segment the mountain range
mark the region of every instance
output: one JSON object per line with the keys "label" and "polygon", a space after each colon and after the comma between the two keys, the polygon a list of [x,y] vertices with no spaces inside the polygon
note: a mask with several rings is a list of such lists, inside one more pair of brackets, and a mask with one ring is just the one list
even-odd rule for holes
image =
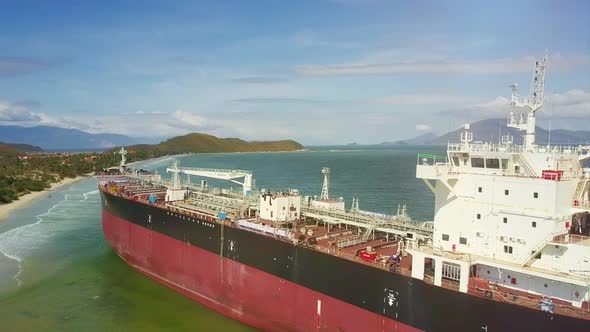
{"label": "mountain range", "polygon": [[[75,129],[69,129],[46,126],[27,127],[13,126],[0,126],[0,141],[4,142],[29,144],[38,146],[45,150],[73,150],[102,149],[124,145],[137,144],[143,142],[138,139],[123,135],[103,133],[105,134],[93,134]],[[148,142],[144,143],[151,143],[154,141]]]}
{"label": "mountain range", "polygon": [[[523,144],[523,132],[513,128],[506,128],[506,119],[487,119],[470,124],[470,129],[473,133],[473,137],[474,141],[489,142],[499,142],[499,137],[509,134],[512,136],[515,144]],[[556,129],[549,131],[541,127],[537,126],[535,143],[541,145],[547,145],[548,141],[552,145],[569,145],[590,144],[590,131],[576,131],[561,129]],[[393,142],[386,142],[380,144],[382,145],[446,145],[448,142],[455,143],[460,141],[460,134],[464,131],[463,127],[449,133],[439,136],[432,133],[426,133],[410,139]]]}

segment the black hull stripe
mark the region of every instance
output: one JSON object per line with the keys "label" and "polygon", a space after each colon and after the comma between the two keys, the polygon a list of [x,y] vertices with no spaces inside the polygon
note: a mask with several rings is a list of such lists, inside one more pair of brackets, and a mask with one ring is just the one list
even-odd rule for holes
{"label": "black hull stripe", "polygon": [[[309,248],[292,244],[245,230],[229,227],[223,227],[223,256],[316,291],[419,329],[429,331],[485,331],[489,332],[502,331],[590,331],[590,321],[545,313],[538,310],[485,299],[427,284],[422,281],[319,252]],[[219,255],[221,246],[221,228],[219,224],[203,221],[196,221],[171,214],[162,209],[101,192],[103,209],[120,218]],[[386,298],[392,294],[396,295],[397,306],[388,306]]]}

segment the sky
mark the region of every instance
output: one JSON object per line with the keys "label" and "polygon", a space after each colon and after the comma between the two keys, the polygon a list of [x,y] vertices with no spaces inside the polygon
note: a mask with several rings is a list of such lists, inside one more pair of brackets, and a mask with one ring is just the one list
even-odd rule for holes
{"label": "sky", "polygon": [[360,143],[368,144],[409,138],[429,132],[440,134],[481,119],[508,117],[511,83],[519,83],[521,95],[528,95],[534,59],[549,53],[545,90],[545,108],[539,112],[538,124],[545,127],[590,130],[590,1],[400,1],[396,0],[204,1],[52,1],[0,0],[0,124],[24,126],[46,125],[142,137],[160,138],[195,132],[254,140],[291,138],[307,145]]}

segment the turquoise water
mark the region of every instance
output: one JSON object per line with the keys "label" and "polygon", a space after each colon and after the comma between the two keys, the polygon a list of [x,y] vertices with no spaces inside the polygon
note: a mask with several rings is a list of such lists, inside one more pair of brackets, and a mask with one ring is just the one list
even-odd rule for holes
{"label": "turquoise water", "polygon": [[[158,331],[165,329],[180,331],[249,331],[253,329],[220,315],[133,271],[112,252],[103,239],[100,221],[100,202],[95,180],[90,179],[59,189],[30,204],[27,208],[16,211],[0,224],[0,319],[4,331]],[[399,203],[407,203],[409,215],[418,220],[432,220],[433,198],[424,184],[415,178],[416,152],[441,152],[426,148],[407,148],[400,150],[277,153],[211,154],[192,155],[179,158],[182,166],[249,169],[253,171],[257,187],[274,189],[297,188],[304,194],[319,195],[322,182],[321,167],[331,167],[331,196],[345,198],[349,207],[352,195],[359,197],[361,209],[393,214]],[[145,162],[140,167],[159,170],[162,174],[173,159]],[[210,185],[229,187],[228,183],[209,181]]]}

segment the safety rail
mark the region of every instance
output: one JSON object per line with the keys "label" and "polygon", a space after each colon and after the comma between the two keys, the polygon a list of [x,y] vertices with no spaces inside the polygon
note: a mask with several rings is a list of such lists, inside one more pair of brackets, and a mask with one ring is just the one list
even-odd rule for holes
{"label": "safety rail", "polygon": [[482,152],[505,152],[512,153],[533,152],[542,153],[565,154],[569,154],[586,155],[590,153],[590,145],[568,146],[555,145],[551,146],[541,145],[536,145],[532,147],[526,147],[522,145],[510,145],[487,143],[472,143],[468,144],[460,143],[449,143],[447,147],[447,151],[459,151]]}
{"label": "safety rail", "polygon": [[[551,243],[562,244],[581,244],[585,245],[590,246],[590,236],[583,235],[579,234],[562,234],[564,235],[555,236],[551,241]],[[585,243],[580,243],[583,242]]]}
{"label": "safety rail", "polygon": [[349,221],[354,223],[363,224],[365,228],[375,228],[378,232],[380,228],[389,229],[406,232],[413,232],[422,237],[431,238],[433,233],[433,230],[427,227],[422,227],[421,223],[417,222],[409,221],[402,217],[393,216],[392,218],[378,218],[367,215],[360,214],[331,209],[315,208],[307,206],[303,203],[301,209],[304,215],[313,214],[320,216],[330,217],[341,220],[343,224]]}

